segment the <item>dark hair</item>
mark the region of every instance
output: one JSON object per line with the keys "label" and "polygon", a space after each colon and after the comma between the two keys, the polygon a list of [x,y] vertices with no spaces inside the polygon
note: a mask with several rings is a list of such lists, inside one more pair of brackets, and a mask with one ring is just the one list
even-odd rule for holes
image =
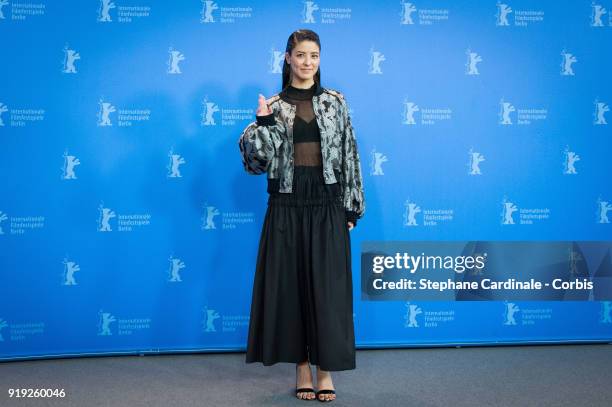
{"label": "dark hair", "polygon": [[[307,40],[315,42],[318,46],[320,51],[321,47],[319,37],[314,31],[307,29],[300,29],[295,31],[289,36],[286,47],[286,51],[291,55],[293,49],[299,42]],[[286,58],[283,58],[282,81],[282,89],[284,89],[291,84],[292,74],[290,64],[287,63]],[[314,82],[320,85],[320,65],[314,77]]]}

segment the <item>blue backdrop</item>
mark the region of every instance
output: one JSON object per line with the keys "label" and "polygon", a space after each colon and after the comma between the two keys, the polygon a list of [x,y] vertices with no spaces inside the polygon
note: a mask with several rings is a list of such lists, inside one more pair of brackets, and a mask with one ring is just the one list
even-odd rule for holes
{"label": "blue backdrop", "polygon": [[[507,325],[507,305],[499,301],[440,301],[415,304],[430,323],[413,324],[405,318],[412,304],[400,301],[369,301],[360,291],[359,257],[361,241],[612,240],[611,124],[612,84],[612,0],[466,2],[444,1],[210,1],[108,0],[94,1],[0,0],[0,37],[3,41],[0,69],[0,161],[0,359],[121,352],[212,350],[241,350],[245,348],[257,246],[266,205],[265,176],[248,176],[242,168],[236,139],[255,117],[258,92],[268,97],[280,91],[282,59],[288,35],[297,28],[309,28],[321,35],[321,85],[343,92],[350,108],[362,165],[367,211],[352,233],[357,347],[380,346],[603,340],[612,338],[611,303],[590,298],[583,301],[517,302],[524,316],[516,325]],[[594,263],[610,262],[609,250],[595,253]]]}

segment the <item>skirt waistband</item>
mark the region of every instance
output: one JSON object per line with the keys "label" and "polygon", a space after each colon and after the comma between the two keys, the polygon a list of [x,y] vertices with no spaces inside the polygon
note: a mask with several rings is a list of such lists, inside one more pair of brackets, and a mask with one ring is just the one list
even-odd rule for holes
{"label": "skirt waistband", "polygon": [[328,196],[304,198],[305,197],[296,197],[291,194],[281,193],[277,194],[270,194],[268,200],[268,206],[286,206],[297,207],[312,206],[335,205],[341,207],[343,206],[342,195],[332,195]]}
{"label": "skirt waistband", "polygon": [[279,192],[279,180],[275,179],[268,179],[268,190],[269,194],[268,205],[273,206],[278,205],[299,207],[297,206],[343,205],[341,190],[339,183],[329,184],[325,184],[322,165],[317,166],[294,166],[293,188],[291,193],[283,193]]}
{"label": "skirt waistband", "polygon": [[[340,188],[337,182],[332,184],[326,184],[323,172],[323,165],[311,166],[307,166],[295,165],[293,173],[293,195],[328,195],[331,193],[337,193],[337,189]],[[271,194],[280,194],[280,179],[276,178],[267,178],[267,192]],[[282,195],[290,195],[292,194],[282,193]]]}

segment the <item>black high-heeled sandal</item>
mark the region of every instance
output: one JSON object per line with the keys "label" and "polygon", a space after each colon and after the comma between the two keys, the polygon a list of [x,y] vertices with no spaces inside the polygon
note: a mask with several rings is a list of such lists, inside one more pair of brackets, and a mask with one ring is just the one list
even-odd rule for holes
{"label": "black high-heeled sandal", "polygon": [[307,398],[302,398],[298,396],[298,393],[314,393],[314,389],[312,388],[300,388],[296,389],[296,398],[303,400],[306,400],[309,401],[313,399]]}
{"label": "black high-heeled sandal", "polygon": [[332,399],[328,399],[322,398],[324,399],[319,398],[319,395],[322,394],[336,394],[335,391],[336,390],[328,389],[324,389],[317,391],[315,394],[317,400],[321,402],[330,402],[334,400],[336,398]]}

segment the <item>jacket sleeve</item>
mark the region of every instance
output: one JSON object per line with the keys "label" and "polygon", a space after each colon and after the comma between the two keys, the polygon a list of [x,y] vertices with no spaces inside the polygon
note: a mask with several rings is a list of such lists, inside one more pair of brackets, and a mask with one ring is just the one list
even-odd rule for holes
{"label": "jacket sleeve", "polygon": [[248,125],[243,131],[238,141],[243,167],[247,173],[257,175],[265,173],[277,151],[282,144],[282,135],[284,130],[280,121],[275,119],[274,113],[264,116],[256,116],[256,120]]}
{"label": "jacket sleeve", "polygon": [[365,203],[360,159],[353,127],[351,121],[346,102],[342,97],[342,117],[344,128],[342,139],[342,173],[343,201],[348,220],[353,222],[356,226],[356,220],[362,218],[365,212]]}

